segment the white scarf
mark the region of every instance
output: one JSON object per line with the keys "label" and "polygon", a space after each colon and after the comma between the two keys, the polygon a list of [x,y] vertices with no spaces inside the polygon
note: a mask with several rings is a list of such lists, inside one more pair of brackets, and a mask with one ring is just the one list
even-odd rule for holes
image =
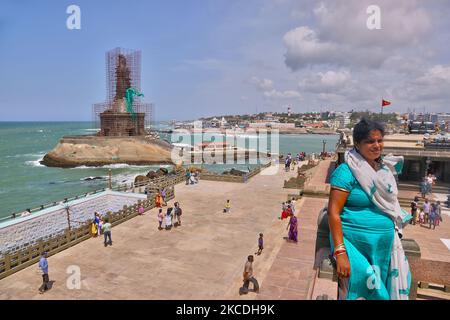
{"label": "white scarf", "polygon": [[403,157],[395,157],[389,154],[383,158],[383,163],[380,170],[375,171],[355,149],[345,152],[345,160],[353,174],[363,189],[367,194],[375,206],[391,217],[395,226],[395,231],[394,240],[391,253],[391,259],[389,273],[391,280],[390,296],[392,300],[407,300],[409,291],[409,265],[402,247],[400,238],[403,228],[411,218],[409,214],[401,208],[397,197],[398,193],[396,180],[394,176],[400,171],[403,161]]}

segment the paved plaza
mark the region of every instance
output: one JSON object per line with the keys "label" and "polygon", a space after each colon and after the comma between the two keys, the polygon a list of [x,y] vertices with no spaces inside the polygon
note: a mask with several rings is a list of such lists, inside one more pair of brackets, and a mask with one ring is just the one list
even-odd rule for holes
{"label": "paved plaza", "polygon": [[[36,265],[16,273],[0,281],[0,299],[165,299],[315,299],[317,295],[325,293],[334,298],[336,284],[328,280],[318,279],[313,266],[318,212],[327,203],[327,199],[304,197],[298,201],[296,206],[299,219],[298,244],[285,242],[287,221],[279,220],[281,202],[286,201],[288,194],[296,194],[299,190],[283,189],[283,182],[294,175],[294,171],[286,173],[281,167],[276,175],[258,174],[245,184],[210,181],[201,181],[196,185],[176,185],[176,197],[183,209],[182,226],[168,231],[159,231],[155,208],[112,229],[113,246],[104,248],[102,238],[92,238],[49,258],[50,279],[54,281],[52,289],[43,295],[37,293],[42,280]],[[405,229],[405,237],[415,239],[421,247],[422,258],[450,262],[450,251],[440,239],[450,237],[450,216],[444,216],[444,222],[434,230],[419,226],[411,226]],[[261,286],[259,295],[251,292],[247,295],[239,296],[238,289],[242,284],[243,267],[248,255],[256,252],[259,232],[264,233],[264,250],[260,256],[255,256],[254,273]],[[66,283],[69,276],[66,272],[71,265],[79,266],[81,271],[81,289],[68,289]],[[326,183],[330,161],[322,161],[309,184],[319,186]],[[225,214],[222,210],[227,199],[231,200],[231,214]]]}
{"label": "paved plaza", "polygon": [[[176,186],[176,201],[180,202],[183,210],[182,226],[168,231],[158,231],[157,211],[154,209],[119,225],[112,229],[113,246],[105,248],[101,238],[92,238],[49,258],[49,276],[54,282],[51,290],[42,296],[37,292],[42,280],[37,269],[37,265],[18,272],[0,281],[0,299],[222,299],[231,291],[237,292],[240,285],[244,264],[248,255],[254,253],[257,247],[258,233],[263,232],[267,237],[263,254],[255,259],[255,277],[262,260],[268,259],[274,250],[278,250],[284,234],[273,234],[272,228],[277,225],[285,228],[285,222],[278,220],[281,204],[292,190],[282,189],[284,181],[294,175],[294,171],[286,173],[281,170],[277,175],[258,174],[246,184],[209,181],[201,181],[196,185],[188,185],[180,184]],[[81,289],[69,290],[65,284],[69,276],[66,272],[68,267],[74,265],[79,266],[81,271]],[[222,213],[226,199],[231,199],[231,214]],[[240,281],[238,287],[234,286],[236,279]],[[270,238],[279,241],[271,242]]]}

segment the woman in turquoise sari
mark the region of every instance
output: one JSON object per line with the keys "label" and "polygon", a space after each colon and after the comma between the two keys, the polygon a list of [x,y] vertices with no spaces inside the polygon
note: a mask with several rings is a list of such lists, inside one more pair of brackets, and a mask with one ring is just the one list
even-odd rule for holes
{"label": "woman in turquoise sari", "polygon": [[339,280],[339,299],[353,300],[358,299],[382,300],[395,299],[408,299],[411,278],[408,264],[400,240],[402,228],[411,216],[400,208],[397,198],[397,188],[394,175],[401,170],[402,159],[393,157],[380,157],[383,147],[384,127],[379,123],[363,119],[354,127],[353,136],[355,148],[345,154],[346,162],[340,165],[333,173],[330,179],[331,189],[328,209],[330,232],[330,240]]}

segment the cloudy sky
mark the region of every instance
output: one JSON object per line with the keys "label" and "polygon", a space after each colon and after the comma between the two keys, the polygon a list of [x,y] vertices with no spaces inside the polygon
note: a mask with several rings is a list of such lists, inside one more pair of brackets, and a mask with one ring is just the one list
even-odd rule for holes
{"label": "cloudy sky", "polygon": [[[253,113],[264,111],[286,111],[288,105],[296,112],[357,109],[379,111],[382,97],[393,102],[386,110],[403,112],[409,108],[418,111],[441,112],[450,111],[450,2],[443,0],[416,1],[412,0],[333,0],[325,1],[303,0],[169,0],[165,1],[73,0],[0,0],[0,121],[92,120],[91,107],[93,103],[105,101],[106,92],[104,52],[117,46],[142,50],[142,88],[146,101],[156,104],[156,120],[189,119],[212,115]],[[81,30],[68,30],[66,9],[71,3],[81,7]],[[367,11],[368,5],[377,5],[380,9],[381,29],[368,30],[367,21],[371,15]]]}

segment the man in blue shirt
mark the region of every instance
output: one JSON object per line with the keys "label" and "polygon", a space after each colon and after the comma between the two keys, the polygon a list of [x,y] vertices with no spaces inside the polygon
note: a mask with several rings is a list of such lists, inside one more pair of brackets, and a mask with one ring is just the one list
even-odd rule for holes
{"label": "man in blue shirt", "polygon": [[44,252],[41,257],[40,261],[39,262],[39,268],[41,269],[42,273],[43,280],[43,284],[40,288],[39,291],[41,294],[48,290],[49,288],[49,282],[48,269],[47,252]]}

